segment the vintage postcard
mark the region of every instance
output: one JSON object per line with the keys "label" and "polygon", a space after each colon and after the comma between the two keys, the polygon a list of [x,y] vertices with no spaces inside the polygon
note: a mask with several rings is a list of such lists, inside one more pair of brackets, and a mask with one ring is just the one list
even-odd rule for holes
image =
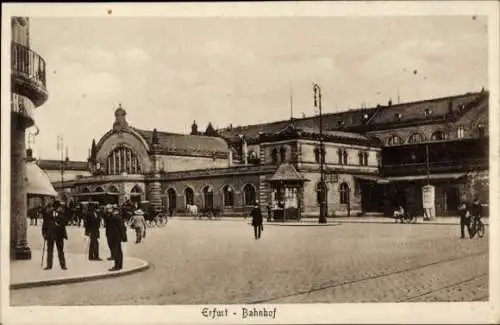
{"label": "vintage postcard", "polygon": [[499,231],[498,210],[499,152],[498,111],[499,2],[408,2],[331,2],[111,4],[2,4],[2,163],[1,322],[7,324],[252,324],[447,323],[490,324],[499,323]]}

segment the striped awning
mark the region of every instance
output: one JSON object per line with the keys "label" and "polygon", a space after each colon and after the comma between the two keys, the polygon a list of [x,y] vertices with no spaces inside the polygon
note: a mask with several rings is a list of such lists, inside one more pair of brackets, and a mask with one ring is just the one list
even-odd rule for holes
{"label": "striped awning", "polygon": [[48,177],[46,173],[33,161],[26,161],[26,176],[27,180],[26,189],[26,193],[30,195],[51,196],[57,196],[58,194],[55,190]]}

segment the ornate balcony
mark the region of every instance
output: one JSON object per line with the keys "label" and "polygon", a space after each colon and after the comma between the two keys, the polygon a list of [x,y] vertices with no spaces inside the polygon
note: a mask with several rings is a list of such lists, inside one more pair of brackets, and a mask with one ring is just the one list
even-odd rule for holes
{"label": "ornate balcony", "polygon": [[[437,162],[429,162],[429,173],[432,174],[437,173],[460,172],[466,172],[476,170],[484,170],[488,169],[488,157],[480,159],[469,159],[453,160]],[[427,173],[427,163],[405,163],[407,164],[393,165],[386,165],[381,168],[381,174],[386,177],[389,176],[418,175],[423,175]]]}
{"label": "ornate balcony", "polygon": [[11,92],[28,97],[33,103],[37,107],[43,104],[48,98],[48,92],[46,86],[46,64],[43,58],[31,49],[18,43],[12,42],[11,45]]}

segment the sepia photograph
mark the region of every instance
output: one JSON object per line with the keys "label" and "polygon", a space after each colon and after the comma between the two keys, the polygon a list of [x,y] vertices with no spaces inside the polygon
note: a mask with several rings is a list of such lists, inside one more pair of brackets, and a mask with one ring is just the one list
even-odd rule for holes
{"label": "sepia photograph", "polygon": [[[56,318],[60,310],[74,322],[109,311],[95,323],[137,322],[176,323],[366,323],[406,319],[406,323],[495,323],[500,320],[496,280],[498,223],[494,211],[498,204],[498,2],[400,3],[403,7],[386,3],[320,3],[264,3],[154,4],[80,4],[81,11],[69,5],[2,5],[2,107],[2,306],[5,324],[39,323],[36,312]],[[133,309],[153,305],[155,312],[136,314]]]}

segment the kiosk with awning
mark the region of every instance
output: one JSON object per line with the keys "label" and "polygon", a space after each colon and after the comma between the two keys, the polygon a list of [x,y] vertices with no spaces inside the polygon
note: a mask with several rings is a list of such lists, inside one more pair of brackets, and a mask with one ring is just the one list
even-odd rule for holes
{"label": "kiosk with awning", "polygon": [[28,214],[30,214],[31,209],[38,207],[42,204],[43,198],[48,197],[57,197],[58,195],[45,172],[37,165],[35,160],[33,159],[28,155],[28,159],[26,163],[26,192],[28,200]]}
{"label": "kiosk with awning", "polygon": [[273,211],[273,217],[275,221],[300,220],[302,203],[303,189],[304,182],[309,181],[299,173],[292,164],[281,164],[275,173],[267,182],[269,182],[271,187],[272,192],[271,204]]}

